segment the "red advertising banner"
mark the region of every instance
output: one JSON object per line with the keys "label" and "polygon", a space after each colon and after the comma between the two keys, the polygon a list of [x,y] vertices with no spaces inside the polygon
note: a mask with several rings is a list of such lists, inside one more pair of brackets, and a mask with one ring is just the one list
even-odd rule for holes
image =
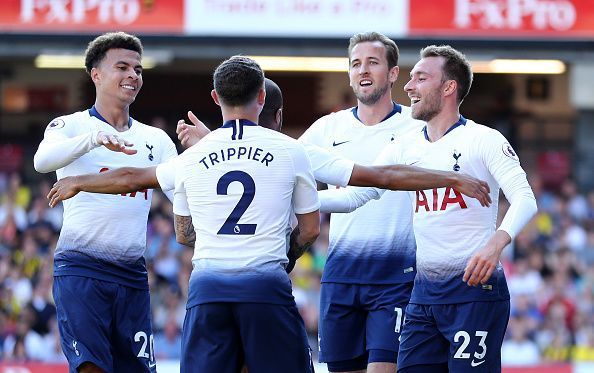
{"label": "red advertising banner", "polygon": [[153,33],[182,33],[184,29],[184,0],[39,0],[1,0],[0,5],[0,32],[54,32],[58,33],[69,32],[97,32],[117,30]]}
{"label": "red advertising banner", "polygon": [[418,0],[410,0],[409,34],[415,36],[433,36],[446,37],[450,36],[467,37],[485,36],[489,38],[508,37],[516,36],[534,38],[542,37],[551,38],[575,38],[594,37],[594,1],[590,0]]}

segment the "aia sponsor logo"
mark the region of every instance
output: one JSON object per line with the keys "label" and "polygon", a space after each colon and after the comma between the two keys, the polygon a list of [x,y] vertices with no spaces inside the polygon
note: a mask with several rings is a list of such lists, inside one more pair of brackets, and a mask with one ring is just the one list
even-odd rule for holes
{"label": "aia sponsor logo", "polygon": [[[447,209],[449,205],[459,206],[460,209],[466,209],[467,205],[461,193],[450,187],[435,189],[425,191],[421,190],[416,192],[416,196],[415,213],[417,213],[421,210],[426,212],[439,211],[443,211]],[[443,190],[443,194],[439,192]]]}

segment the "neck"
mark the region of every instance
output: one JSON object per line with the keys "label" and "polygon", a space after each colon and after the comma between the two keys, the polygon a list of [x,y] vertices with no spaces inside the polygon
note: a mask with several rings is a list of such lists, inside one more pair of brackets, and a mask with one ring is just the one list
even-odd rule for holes
{"label": "neck", "polygon": [[249,120],[255,123],[258,123],[259,112],[257,108],[245,107],[226,107],[222,106],[221,110],[224,123],[230,120],[240,119],[244,119]]}
{"label": "neck", "polygon": [[384,95],[375,103],[371,105],[366,105],[358,101],[357,115],[362,123],[368,126],[376,125],[385,119],[388,114],[392,111],[394,107],[391,95]]}
{"label": "neck", "polygon": [[108,121],[110,125],[120,132],[129,129],[128,125],[129,121],[129,105],[122,107],[118,107],[114,105],[109,105],[102,101],[97,98],[94,105],[99,114]]}
{"label": "neck", "polygon": [[444,108],[433,118],[427,122],[427,133],[431,141],[434,142],[442,138],[449,128],[453,125],[460,119],[460,115],[459,108],[455,106],[455,108],[448,110]]}

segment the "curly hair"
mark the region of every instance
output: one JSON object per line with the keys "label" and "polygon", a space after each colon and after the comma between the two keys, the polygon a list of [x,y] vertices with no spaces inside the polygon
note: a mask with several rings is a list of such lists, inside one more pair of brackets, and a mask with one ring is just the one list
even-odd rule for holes
{"label": "curly hair", "polygon": [[85,53],[85,65],[86,71],[90,74],[91,70],[95,67],[104,59],[107,52],[112,49],[125,49],[137,52],[142,56],[143,50],[142,44],[138,37],[122,32],[110,32],[99,36],[89,43]]}

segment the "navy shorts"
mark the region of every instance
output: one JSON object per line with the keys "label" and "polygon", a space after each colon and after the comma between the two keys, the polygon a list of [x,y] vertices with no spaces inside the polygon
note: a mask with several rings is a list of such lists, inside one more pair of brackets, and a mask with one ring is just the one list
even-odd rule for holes
{"label": "navy shorts", "polygon": [[250,372],[314,373],[310,350],[303,321],[295,305],[290,306],[258,303],[243,303],[221,302],[200,304],[187,310],[183,326],[181,372],[188,373],[198,372],[203,373],[238,373],[244,362]]}
{"label": "navy shorts", "polygon": [[485,301],[454,304],[432,305],[409,304],[406,310],[406,317],[400,344],[400,352],[398,358],[398,369],[417,365],[436,364],[447,364],[450,372],[501,372],[501,347],[509,319],[510,305],[509,299],[502,301]]}
{"label": "navy shorts", "polygon": [[[368,354],[368,362],[386,362],[395,363],[399,347],[399,338],[406,307],[410,299],[413,282],[398,284],[366,285],[339,283],[322,283],[320,305],[319,337],[320,345],[320,361],[330,363],[351,361]],[[358,368],[354,366],[350,369]]]}
{"label": "navy shorts", "polygon": [[85,362],[91,362],[107,372],[156,372],[153,345],[149,291],[127,287],[116,283],[78,276],[54,276],[53,294],[57,310],[57,317],[62,349],[69,363],[70,372],[76,372],[78,367]]}

